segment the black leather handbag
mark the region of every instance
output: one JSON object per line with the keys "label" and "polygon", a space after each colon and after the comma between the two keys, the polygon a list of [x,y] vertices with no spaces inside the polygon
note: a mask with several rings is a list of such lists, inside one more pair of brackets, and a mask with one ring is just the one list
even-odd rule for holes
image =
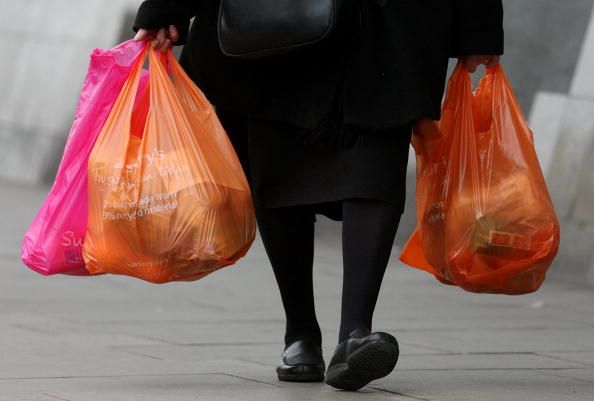
{"label": "black leather handbag", "polygon": [[338,45],[347,44],[356,38],[361,27],[361,12],[358,0],[221,0],[218,18],[218,37],[220,49],[225,55],[241,58],[260,58],[280,55],[328,42]]}

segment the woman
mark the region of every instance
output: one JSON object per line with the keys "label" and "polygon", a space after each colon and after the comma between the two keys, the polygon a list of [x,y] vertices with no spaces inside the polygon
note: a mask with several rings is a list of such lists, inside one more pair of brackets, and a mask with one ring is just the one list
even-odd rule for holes
{"label": "woman", "polygon": [[[259,230],[279,287],[286,316],[285,348],[276,372],[280,381],[322,381],[341,389],[356,390],[392,371],[398,358],[398,342],[386,332],[371,332],[372,316],[404,204],[407,159],[412,125],[421,118],[439,119],[449,56],[462,58],[472,73],[479,64],[495,65],[503,51],[502,0],[360,0],[362,25],[354,41],[344,46],[322,46],[277,58],[246,61],[225,56],[218,47],[217,18],[220,0],[146,0],[140,7],[134,25],[137,40],[152,39],[154,47],[165,50],[174,44],[185,44],[180,60],[184,68],[217,108],[217,112],[232,140],[250,180]],[[344,266],[341,321],[338,343],[326,372],[321,348],[322,338],[315,312],[312,277],[314,223],[316,214],[323,214],[335,220],[341,220]],[[188,34],[190,20],[194,16],[196,20]]]}

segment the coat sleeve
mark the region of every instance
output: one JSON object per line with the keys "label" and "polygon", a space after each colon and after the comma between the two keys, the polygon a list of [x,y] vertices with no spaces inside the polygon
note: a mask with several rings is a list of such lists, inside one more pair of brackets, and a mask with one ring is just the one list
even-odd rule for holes
{"label": "coat sleeve", "polygon": [[504,42],[503,19],[503,9],[502,0],[453,0],[453,34],[450,52],[450,56],[457,57],[472,55],[499,55],[503,54]]}
{"label": "coat sleeve", "polygon": [[186,43],[191,18],[195,17],[196,11],[195,0],[145,0],[140,6],[134,22],[133,29],[136,33],[140,28],[155,30],[173,25],[177,28],[179,35],[179,39],[174,45],[182,45]]}

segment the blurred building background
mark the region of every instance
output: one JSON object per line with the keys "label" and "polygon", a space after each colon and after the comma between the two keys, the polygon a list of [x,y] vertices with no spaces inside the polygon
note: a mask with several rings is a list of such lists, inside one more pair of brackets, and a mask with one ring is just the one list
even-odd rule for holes
{"label": "blurred building background", "polygon": [[[533,128],[540,158],[562,225],[562,247],[551,276],[564,280],[594,284],[594,159],[588,156],[594,152],[594,0],[504,0],[506,41],[503,63]],[[132,36],[131,24],[140,0],[0,0],[0,181],[24,185],[51,185],[72,120],[90,54],[94,48],[108,48]],[[414,157],[411,157],[407,211],[395,244],[402,245],[414,227]],[[331,233],[338,232],[326,221],[321,227]]]}

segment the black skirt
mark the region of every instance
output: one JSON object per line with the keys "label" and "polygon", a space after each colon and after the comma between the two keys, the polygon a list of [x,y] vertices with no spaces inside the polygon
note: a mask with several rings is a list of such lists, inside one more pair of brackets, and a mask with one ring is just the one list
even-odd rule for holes
{"label": "black skirt", "polygon": [[410,125],[383,132],[359,132],[355,127],[343,126],[344,136],[350,139],[346,145],[328,147],[304,141],[308,136],[307,130],[285,122],[242,117],[226,110],[217,109],[217,113],[237,152],[250,183],[255,207],[281,207],[301,205],[310,205],[315,213],[324,215],[334,220],[342,220],[342,200],[352,198],[362,198],[382,200],[394,204],[403,212],[406,192],[406,175],[411,135]]}

